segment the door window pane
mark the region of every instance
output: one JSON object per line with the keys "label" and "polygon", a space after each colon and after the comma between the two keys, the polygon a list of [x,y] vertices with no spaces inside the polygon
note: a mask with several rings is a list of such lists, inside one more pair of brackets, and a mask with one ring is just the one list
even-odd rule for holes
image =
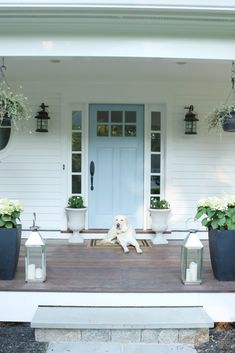
{"label": "door window pane", "polygon": [[123,121],[123,115],[122,111],[111,111],[111,122],[114,123],[122,123]]}
{"label": "door window pane", "polygon": [[126,111],[125,114],[125,122],[130,124],[131,123],[135,124],[136,122],[136,112],[134,111]]}
{"label": "door window pane", "polygon": [[160,143],[161,143],[160,138],[160,133],[151,133],[151,151],[154,152],[160,152],[160,146],[161,148]]}
{"label": "door window pane", "polygon": [[109,112],[107,111],[97,111],[97,122],[100,123],[108,123],[109,121]]}
{"label": "door window pane", "polygon": [[135,137],[136,135],[136,126],[134,125],[126,125],[125,128],[125,136],[128,137]]}
{"label": "door window pane", "polygon": [[72,129],[75,130],[81,130],[82,126],[81,111],[72,111]]}
{"label": "door window pane", "polygon": [[160,194],[160,176],[151,176],[151,194]]}
{"label": "door window pane", "polygon": [[72,194],[80,194],[81,192],[81,175],[72,175]]}
{"label": "door window pane", "polygon": [[80,133],[76,132],[73,132],[72,135],[72,151],[81,151],[81,133],[79,132]]}
{"label": "door window pane", "polygon": [[111,136],[115,136],[118,137],[122,136],[122,125],[112,125],[111,128]]}
{"label": "door window pane", "polygon": [[152,154],[151,157],[151,173],[160,173],[160,155],[158,154]]}
{"label": "door window pane", "polygon": [[73,154],[72,157],[72,172],[81,172],[81,154]]}
{"label": "door window pane", "polygon": [[97,125],[97,136],[109,136],[109,125],[108,125],[102,124],[104,125]]}
{"label": "door window pane", "polygon": [[159,112],[152,112],[151,115],[151,130],[160,131],[161,129],[161,113]]}

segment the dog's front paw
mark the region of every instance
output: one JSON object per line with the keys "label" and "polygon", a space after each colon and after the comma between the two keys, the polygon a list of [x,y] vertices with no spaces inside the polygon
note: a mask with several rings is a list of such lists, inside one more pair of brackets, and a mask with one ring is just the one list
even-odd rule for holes
{"label": "dog's front paw", "polygon": [[142,254],[144,252],[140,249],[135,250],[138,252],[136,253]]}
{"label": "dog's front paw", "polygon": [[124,249],[124,253],[129,253],[129,249]]}

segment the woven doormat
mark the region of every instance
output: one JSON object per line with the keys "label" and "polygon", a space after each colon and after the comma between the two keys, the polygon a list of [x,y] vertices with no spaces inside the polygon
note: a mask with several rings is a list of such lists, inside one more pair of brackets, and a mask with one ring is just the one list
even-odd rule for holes
{"label": "woven doormat", "polygon": [[[104,247],[102,248],[111,247],[120,247],[119,243],[114,243],[116,244],[110,243],[104,243],[103,244],[102,239],[92,239],[90,242],[89,246],[92,247]],[[151,247],[151,243],[147,240],[143,239],[145,240],[137,240],[141,248],[142,247]]]}

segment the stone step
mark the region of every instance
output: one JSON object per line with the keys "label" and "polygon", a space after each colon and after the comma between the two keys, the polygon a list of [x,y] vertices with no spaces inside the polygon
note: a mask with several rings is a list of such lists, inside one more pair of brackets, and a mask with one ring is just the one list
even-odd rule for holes
{"label": "stone step", "polygon": [[203,307],[50,307],[42,306],[37,309],[32,321],[31,327],[35,328],[35,339],[42,342],[61,341],[92,342],[151,343],[165,344],[176,343],[196,344],[208,341],[209,337],[209,327],[213,327],[214,323],[204,310]]}
{"label": "stone step", "polygon": [[47,353],[79,353],[77,352],[84,353],[144,353],[197,353],[193,346],[187,345],[172,345],[164,344],[166,345],[148,344],[128,344],[124,345],[115,343],[99,343],[101,344],[93,343],[64,343],[66,342],[60,343],[53,343],[55,342],[49,344],[47,351]]}

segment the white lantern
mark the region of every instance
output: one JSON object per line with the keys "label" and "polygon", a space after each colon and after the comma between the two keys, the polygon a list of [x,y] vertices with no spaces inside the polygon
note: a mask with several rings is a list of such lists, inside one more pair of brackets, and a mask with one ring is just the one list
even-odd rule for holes
{"label": "white lantern", "polygon": [[189,235],[187,236],[181,249],[181,278],[183,283],[188,285],[201,284],[202,278],[202,272],[203,250],[203,246],[201,242],[195,233],[189,233]]}
{"label": "white lantern", "polygon": [[25,244],[25,282],[44,282],[46,279],[46,247],[44,242],[41,236],[37,230],[37,227],[35,227],[29,237]]}

